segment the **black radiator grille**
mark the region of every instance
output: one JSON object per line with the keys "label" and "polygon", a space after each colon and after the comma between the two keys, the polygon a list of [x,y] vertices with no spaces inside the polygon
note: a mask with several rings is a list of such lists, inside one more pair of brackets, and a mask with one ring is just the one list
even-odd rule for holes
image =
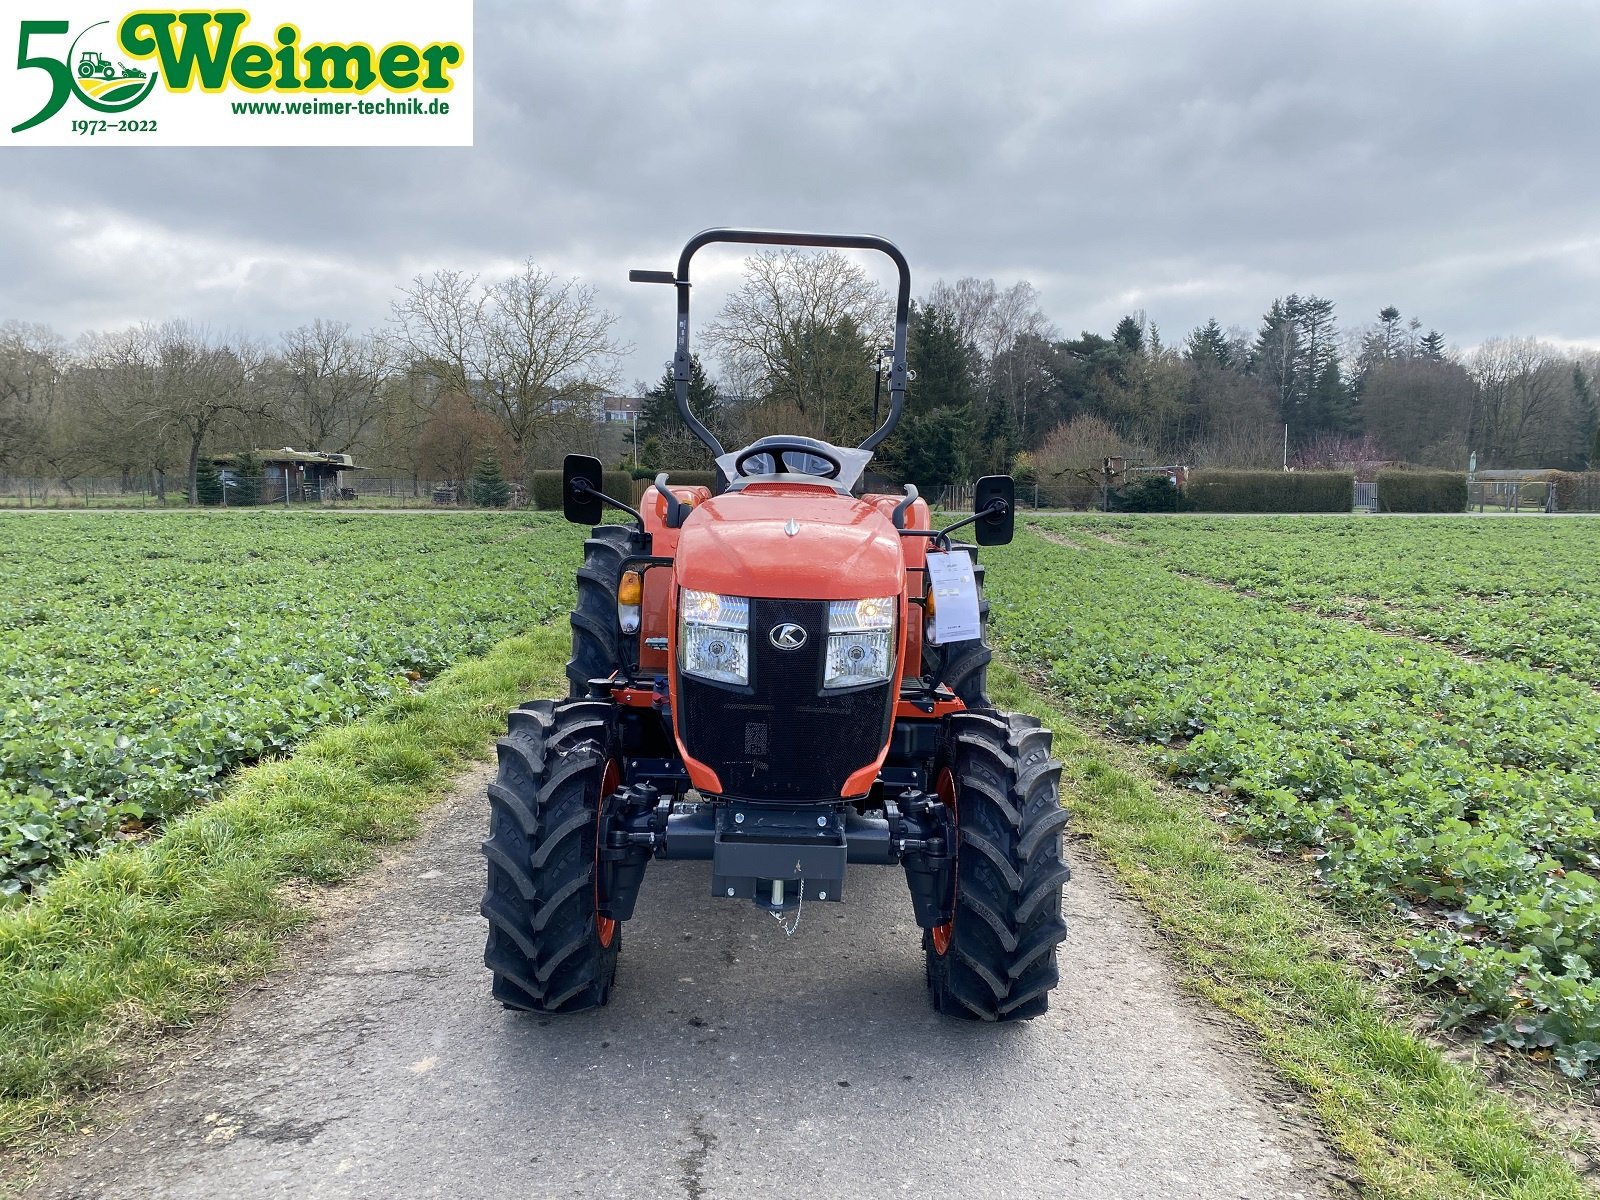
{"label": "black radiator grille", "polygon": [[[850,774],[873,761],[887,740],[891,716],[889,683],[832,694],[821,691],[827,638],[827,602],[752,599],[749,612],[751,676],[749,689],[724,686],[679,673],[678,730],[691,756],[715,770],[727,794],[751,799],[818,800],[838,798]],[[800,626],[806,633],[805,645],[796,650],[779,650],[770,639],[771,629],[785,621]]]}

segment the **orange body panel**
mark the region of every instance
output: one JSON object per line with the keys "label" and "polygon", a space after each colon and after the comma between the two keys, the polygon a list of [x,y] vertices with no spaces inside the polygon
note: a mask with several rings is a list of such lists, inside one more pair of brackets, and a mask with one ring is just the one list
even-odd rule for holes
{"label": "orange body panel", "polygon": [[[766,598],[855,599],[901,593],[905,565],[896,530],[876,505],[817,486],[773,483],[752,485],[741,492],[724,494],[699,506],[680,530],[680,556],[676,571],[679,586],[728,594]],[[785,532],[792,519],[796,533]]]}
{"label": "orange body panel", "polygon": [[[921,608],[908,602],[922,593],[927,538],[902,538],[892,524],[892,511],[904,497],[870,495],[859,499],[807,484],[765,483],[713,498],[705,488],[672,488],[678,499],[695,507],[679,530],[666,527],[666,503],[654,487],[647,489],[640,504],[654,555],[676,559],[672,572],[658,569],[645,572],[641,624],[640,668],[667,675],[674,712],[678,703],[676,673],[669,668],[676,653],[676,589],[683,587],[734,595],[769,598],[852,599],[891,595],[900,596],[894,696],[906,671],[921,671]],[[705,793],[720,794],[723,789],[714,769],[690,756],[679,738],[677,743],[693,786]],[[842,795],[864,795],[876,779],[888,749],[887,741],[875,759],[850,775]],[[929,529],[929,507],[919,498],[907,512],[908,528]],[[647,706],[651,693],[630,690],[619,697],[623,703]],[[945,714],[926,714],[897,703],[894,717],[906,719]],[[667,651],[647,649],[644,639],[667,638]],[[792,519],[798,529],[791,535],[784,528]]]}

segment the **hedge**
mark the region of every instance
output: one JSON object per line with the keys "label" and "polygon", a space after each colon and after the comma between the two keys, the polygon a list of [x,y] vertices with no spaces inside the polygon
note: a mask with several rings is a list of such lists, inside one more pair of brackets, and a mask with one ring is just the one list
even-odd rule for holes
{"label": "hedge", "polygon": [[1557,512],[1587,512],[1600,511],[1600,471],[1582,472],[1560,472],[1555,475]]}
{"label": "hedge", "polygon": [[1334,471],[1199,470],[1189,476],[1185,492],[1190,508],[1203,512],[1277,513],[1349,512],[1353,509],[1354,473]]}
{"label": "hedge", "polygon": [[1466,510],[1468,499],[1468,481],[1466,473],[1443,471],[1379,470],[1376,475],[1377,511],[1393,513],[1457,513]]}
{"label": "hedge", "polygon": [[[534,470],[529,474],[529,494],[532,505],[538,510],[560,511],[563,507],[562,486],[564,473],[559,470]],[[624,499],[630,495],[632,482],[628,471],[604,471],[602,479],[602,489],[607,495],[617,499]]]}

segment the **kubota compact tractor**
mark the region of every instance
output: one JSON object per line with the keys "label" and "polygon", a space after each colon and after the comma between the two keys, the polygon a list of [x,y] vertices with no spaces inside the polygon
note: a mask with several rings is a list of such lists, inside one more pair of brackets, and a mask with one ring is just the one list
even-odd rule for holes
{"label": "kubota compact tractor", "polygon": [[[632,915],[651,859],[709,859],[712,896],[743,899],[776,914],[844,900],[847,864],[901,865],[923,940],[931,999],[939,1012],[989,1021],[1042,1014],[1058,977],[1054,953],[1063,936],[1060,775],[1049,732],[1029,717],[995,711],[986,694],[987,649],[975,547],[951,541],[951,533],[970,525],[979,545],[1007,543],[1013,531],[1012,480],[998,475],[978,481],[973,515],[936,532],[914,485],[903,496],[858,494],[866,462],[899,421],[905,400],[910,277],[902,252],[884,238],[711,229],[692,238],[673,272],[631,271],[630,280],[674,286],[677,300],[675,391],[681,418],[716,456],[719,488],[674,486],[663,472],[635,509],[601,493],[601,463],[570,455],[563,470],[566,519],[593,527],[578,574],[568,700],[537,700],[512,711],[489,796],[488,885],[482,906],[494,995],[510,1008],[566,1013],[605,1004],[612,987],[623,925]],[[697,250],[714,243],[868,249],[888,255],[899,272],[887,419],[856,449],[802,436],[769,436],[728,454],[688,407],[690,263]],[[629,514],[632,525],[599,525],[604,505]]]}

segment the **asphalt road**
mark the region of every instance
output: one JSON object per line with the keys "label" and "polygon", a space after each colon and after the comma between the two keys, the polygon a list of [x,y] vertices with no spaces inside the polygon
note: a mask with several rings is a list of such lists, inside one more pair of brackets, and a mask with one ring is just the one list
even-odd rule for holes
{"label": "asphalt road", "polygon": [[1069,936],[1061,951],[1064,981],[1044,1019],[1003,1027],[951,1022],[928,1010],[918,936],[898,870],[853,867],[846,904],[806,905],[793,939],[753,906],[711,898],[705,864],[653,864],[623,948],[616,993],[606,1010],[561,1019],[512,1014],[491,1001],[481,957],[481,775],[473,776],[413,848],[393,858],[350,911],[328,917],[292,950],[290,966],[244,998],[150,1089],[121,1101],[101,1131],[50,1165],[32,1195],[89,1198],[401,1198],[884,1196],[1179,1198],[1325,1197],[1338,1191],[1331,1158],[1212,1012],[1176,990],[1137,909],[1080,859],[1068,892]]}

